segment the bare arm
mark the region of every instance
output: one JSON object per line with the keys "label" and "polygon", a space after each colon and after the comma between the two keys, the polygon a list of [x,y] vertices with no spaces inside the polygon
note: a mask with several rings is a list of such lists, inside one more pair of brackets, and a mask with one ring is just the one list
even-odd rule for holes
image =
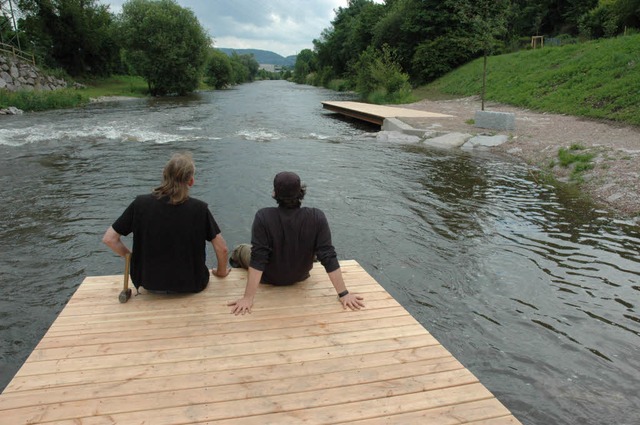
{"label": "bare arm", "polygon": [[132,252],[124,245],[124,244],[121,240],[121,235],[119,234],[110,226],[105,233],[101,241],[106,244],[113,252],[123,257]]}
{"label": "bare arm", "polygon": [[233,302],[229,302],[227,306],[231,306],[231,312],[236,315],[240,314],[251,313],[251,309],[253,304],[253,300],[258,288],[263,272],[249,266],[248,273],[247,282],[243,298]]}
{"label": "bare arm", "polygon": [[335,289],[338,294],[345,292],[347,292],[347,294],[339,298],[340,301],[345,309],[348,307],[352,310],[358,310],[361,308],[365,307],[363,301],[363,297],[356,294],[349,293],[346,288],[342,275],[340,267],[332,272],[328,273],[329,278]]}
{"label": "bare arm", "polygon": [[217,269],[211,269],[212,274],[218,277],[226,277],[229,273],[231,268],[227,267],[228,257],[228,248],[226,242],[219,232],[211,242],[216,255],[217,261]]}

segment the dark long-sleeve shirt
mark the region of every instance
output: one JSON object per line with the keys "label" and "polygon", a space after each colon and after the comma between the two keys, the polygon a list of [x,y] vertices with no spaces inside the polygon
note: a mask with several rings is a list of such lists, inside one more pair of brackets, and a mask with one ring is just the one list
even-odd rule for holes
{"label": "dark long-sleeve shirt", "polygon": [[263,271],[262,282],[278,285],[289,285],[308,278],[315,255],[328,273],[339,269],[339,264],[336,253],[331,240],[331,234],[327,220],[323,212],[319,209],[303,207],[290,209],[279,207],[262,208],[256,213],[252,228],[252,246],[250,266],[255,269]]}

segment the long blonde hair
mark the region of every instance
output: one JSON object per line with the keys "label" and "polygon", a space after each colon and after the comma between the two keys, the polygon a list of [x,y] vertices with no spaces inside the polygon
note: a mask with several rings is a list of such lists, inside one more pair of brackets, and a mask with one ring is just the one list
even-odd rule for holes
{"label": "long blonde hair", "polygon": [[158,198],[168,196],[170,203],[175,205],[185,202],[189,196],[189,182],[194,177],[195,171],[195,165],[192,157],[190,153],[175,153],[167,163],[163,171],[163,179],[162,184],[154,189],[152,193]]}

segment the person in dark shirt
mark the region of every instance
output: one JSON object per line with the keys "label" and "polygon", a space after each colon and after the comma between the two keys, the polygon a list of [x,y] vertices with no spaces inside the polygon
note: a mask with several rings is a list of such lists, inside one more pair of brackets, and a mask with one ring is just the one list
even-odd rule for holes
{"label": "person in dark shirt", "polygon": [[278,202],[278,207],[263,208],[256,213],[252,227],[251,245],[242,245],[235,249],[231,259],[249,270],[244,297],[234,302],[230,302],[231,312],[237,315],[251,312],[254,297],[261,282],[276,285],[290,285],[308,278],[315,258],[324,266],[344,308],[356,310],[364,307],[363,297],[349,292],[345,285],[335,250],[332,244],[329,226],[324,213],[316,208],[301,207],[301,202],[306,193],[306,187],[302,185],[299,176],[292,172],[282,172],[275,175],[273,198]]}
{"label": "person in dark shirt", "polygon": [[131,260],[131,279],[137,289],[141,286],[150,291],[197,293],[206,288],[209,280],[209,270],[206,265],[206,242],[211,242],[217,258],[217,268],[210,271],[217,277],[226,277],[230,270],[227,266],[228,249],[219,227],[205,202],[189,196],[189,189],[194,183],[195,165],[190,154],[174,154],[163,170],[163,183],[150,194],[137,196],[118,219],[108,228],[103,237],[103,242],[117,254],[124,257],[131,252],[121,240],[121,236],[126,236],[133,232],[133,246]]}

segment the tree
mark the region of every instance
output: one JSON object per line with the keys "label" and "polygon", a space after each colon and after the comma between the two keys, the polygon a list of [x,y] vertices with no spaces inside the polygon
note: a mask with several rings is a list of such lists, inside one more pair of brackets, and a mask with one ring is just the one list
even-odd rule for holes
{"label": "tree", "polygon": [[293,81],[299,84],[305,84],[307,75],[317,70],[317,58],[314,52],[309,49],[304,49],[300,51],[296,58],[296,62],[294,66],[293,77]]}
{"label": "tree", "polygon": [[374,36],[374,42],[377,47],[388,43],[397,53],[398,61],[405,72],[409,73],[413,83],[418,84],[429,82],[471,59],[474,55],[467,47],[467,40],[473,36],[472,30],[460,19],[459,12],[458,0],[395,0],[390,6],[386,14],[375,27]]}
{"label": "tree", "polygon": [[19,0],[18,7],[24,16],[19,22],[20,29],[25,32],[26,38],[38,57],[42,59],[47,66],[54,68],[61,67],[71,75],[76,76],[86,74],[107,75],[116,67],[119,59],[119,48],[114,36],[114,18],[105,5],[98,5],[95,0]]}
{"label": "tree", "polygon": [[205,70],[205,83],[210,86],[216,89],[221,89],[233,84],[234,83],[233,76],[233,70],[231,60],[228,55],[221,51],[216,49],[211,49],[209,56],[208,63]]}
{"label": "tree", "polygon": [[498,41],[498,37],[504,34],[506,30],[506,18],[508,10],[508,0],[472,0],[468,2],[460,1],[458,5],[463,22],[466,22],[473,29],[474,37],[468,40],[471,51],[481,51],[483,56],[483,67],[481,101],[481,108],[484,112],[485,104],[487,64],[488,57],[493,51]]}
{"label": "tree", "polygon": [[233,52],[231,56],[231,62],[233,73],[233,79],[235,84],[240,84],[254,81],[259,69],[259,63],[256,61],[254,56],[250,54],[244,54],[240,55],[235,52]]}
{"label": "tree", "polygon": [[349,0],[347,8],[339,7],[336,11],[336,16],[332,23],[332,27],[324,30],[320,38],[313,41],[314,49],[318,59],[317,69],[324,69],[328,67],[331,69],[330,75],[342,76],[349,70],[349,66],[357,61],[359,56],[371,43],[375,23],[381,18],[385,6],[375,3],[371,0]]}
{"label": "tree", "polygon": [[408,82],[409,76],[402,72],[401,68],[396,59],[395,54],[388,45],[384,45],[382,49],[378,50],[371,46],[361,53],[359,60],[354,65],[354,69],[353,73],[355,77],[356,91],[364,98],[373,103],[406,103],[410,97],[411,88]]}
{"label": "tree", "polygon": [[151,94],[156,95],[178,94],[183,95],[193,91],[198,87],[211,42],[209,37],[191,10],[181,7],[173,0],[130,0],[123,5],[122,26],[123,44],[126,50],[126,57],[136,72],[146,80]]}

